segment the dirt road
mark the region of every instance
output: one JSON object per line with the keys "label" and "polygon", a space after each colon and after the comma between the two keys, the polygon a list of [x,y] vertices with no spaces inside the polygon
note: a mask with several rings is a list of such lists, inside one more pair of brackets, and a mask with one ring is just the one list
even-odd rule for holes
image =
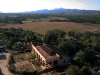
{"label": "dirt road", "polygon": [[11,53],[6,53],[2,52],[1,54],[0,52],[0,67],[1,71],[3,74],[1,75],[12,75],[14,74],[10,73],[7,67],[7,60],[10,54]]}

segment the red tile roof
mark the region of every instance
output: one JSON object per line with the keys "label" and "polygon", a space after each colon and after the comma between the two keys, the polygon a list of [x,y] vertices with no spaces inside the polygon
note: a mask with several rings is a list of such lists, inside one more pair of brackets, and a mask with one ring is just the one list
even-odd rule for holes
{"label": "red tile roof", "polygon": [[[55,47],[51,45],[38,45],[40,46],[35,46],[38,51],[40,52],[43,57],[47,59],[59,57],[64,58],[62,57],[67,57],[69,55],[67,55],[61,51],[59,50]],[[58,53],[58,57],[57,55]]]}
{"label": "red tile roof", "polygon": [[41,47],[42,46],[35,46],[36,48],[41,54],[44,58],[48,59],[52,58],[56,58],[58,56],[55,55],[51,56],[44,51]]}

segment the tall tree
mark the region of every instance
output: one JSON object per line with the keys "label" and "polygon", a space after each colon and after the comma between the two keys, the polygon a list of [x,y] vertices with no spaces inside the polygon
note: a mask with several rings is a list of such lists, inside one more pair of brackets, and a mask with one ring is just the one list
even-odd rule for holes
{"label": "tall tree", "polygon": [[56,29],[52,30],[48,30],[45,34],[43,39],[45,43],[50,44],[58,45],[59,42],[62,41],[63,37],[64,38],[66,34],[64,31]]}
{"label": "tall tree", "polygon": [[66,53],[70,55],[71,57],[73,55],[82,48],[81,44],[75,40],[68,40],[64,41],[60,42],[60,43],[57,47],[62,50]]}
{"label": "tall tree", "polygon": [[80,71],[78,66],[74,65],[70,65],[72,66],[69,66],[66,72],[66,75],[80,75]]}

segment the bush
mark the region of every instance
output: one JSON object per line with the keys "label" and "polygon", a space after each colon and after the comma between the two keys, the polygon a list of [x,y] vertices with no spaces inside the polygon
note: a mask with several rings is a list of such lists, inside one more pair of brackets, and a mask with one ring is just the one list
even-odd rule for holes
{"label": "bush", "polygon": [[33,54],[31,54],[28,56],[28,60],[35,59],[37,57]]}
{"label": "bush", "polygon": [[15,63],[15,62],[12,55],[10,55],[8,59],[8,65],[10,65],[14,63]]}
{"label": "bush", "polygon": [[16,73],[15,67],[12,65],[8,67],[9,71],[13,73]]}

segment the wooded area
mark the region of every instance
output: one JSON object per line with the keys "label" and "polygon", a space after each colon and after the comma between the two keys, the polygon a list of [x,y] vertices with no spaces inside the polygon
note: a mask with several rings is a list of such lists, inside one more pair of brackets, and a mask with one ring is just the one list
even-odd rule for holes
{"label": "wooded area", "polygon": [[[43,42],[47,44],[51,44],[57,47],[64,52],[72,57],[74,56],[74,58],[72,60],[71,65],[77,65],[78,67],[79,68],[75,70],[80,70],[81,70],[84,66],[87,70],[89,67],[96,66],[100,67],[100,56],[98,56],[100,53],[100,33],[99,31],[91,32],[87,31],[82,33],[77,31],[68,31],[67,33],[61,30],[56,29],[47,31],[45,34],[45,35],[38,34],[31,31],[25,30],[24,30],[21,28],[16,29],[14,28],[6,29],[8,28],[0,28],[0,45],[2,45],[6,48],[9,49],[11,49],[19,51],[25,51],[26,47],[25,44],[17,44],[18,42],[22,43],[33,42],[33,44],[39,44],[43,43]],[[85,74],[90,73],[87,75],[91,75],[91,72],[88,72]],[[77,71],[72,70],[74,71],[72,72],[76,74]],[[77,66],[73,66],[70,68],[72,69],[74,68],[72,67],[76,67]],[[68,70],[70,73],[69,67],[67,72],[68,74]],[[64,37],[66,36],[70,38],[68,38]],[[79,72],[81,73],[81,71],[78,71]],[[81,75],[80,73],[79,75]]]}
{"label": "wooded area", "polygon": [[[49,19],[48,18],[50,19],[49,22],[72,22],[81,23],[96,24],[100,24],[100,16],[98,15],[93,16],[95,15],[71,15],[61,14],[63,15],[57,14],[7,14],[5,15],[0,15],[0,23],[7,24],[17,24],[15,23],[20,24],[22,24],[24,20],[25,22],[28,18],[29,19],[33,22],[35,22],[34,18],[35,19],[37,19],[41,20],[41,18]],[[49,17],[51,17],[60,17],[53,19]],[[66,18],[62,20],[60,19],[59,18]]]}

